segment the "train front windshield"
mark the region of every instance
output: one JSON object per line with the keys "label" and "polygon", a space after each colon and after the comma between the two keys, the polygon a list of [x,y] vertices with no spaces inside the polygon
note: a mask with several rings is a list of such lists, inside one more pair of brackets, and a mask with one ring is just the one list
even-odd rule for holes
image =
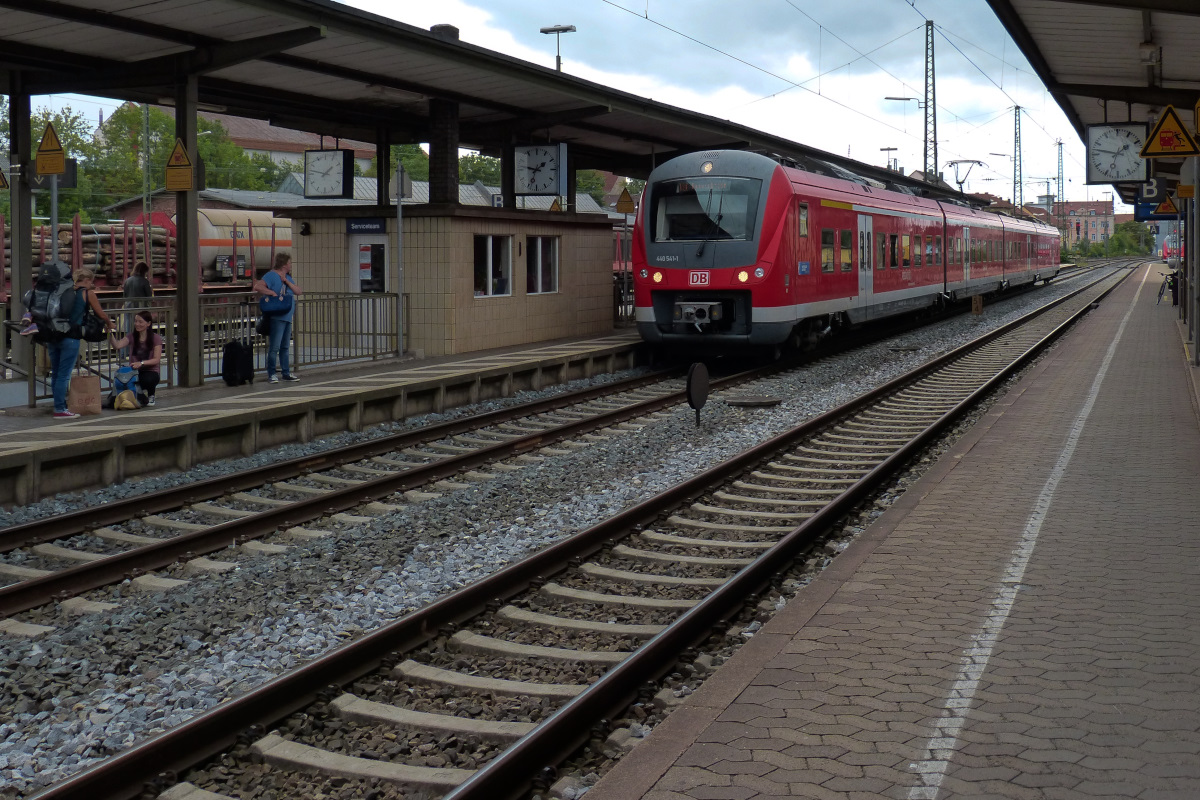
{"label": "train front windshield", "polygon": [[706,177],[663,181],[654,185],[652,193],[653,208],[651,214],[654,227],[652,237],[655,242],[706,241],[715,240],[746,240],[753,237],[762,180],[755,179],[722,177]]}

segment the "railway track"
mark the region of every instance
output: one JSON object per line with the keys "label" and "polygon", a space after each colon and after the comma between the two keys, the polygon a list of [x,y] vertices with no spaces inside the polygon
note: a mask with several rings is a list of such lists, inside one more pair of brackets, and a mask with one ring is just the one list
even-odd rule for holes
{"label": "railway track", "polygon": [[[319,538],[394,511],[405,502],[436,497],[439,491],[461,488],[464,482],[491,479],[495,472],[521,469],[562,448],[587,447],[587,438],[674,405],[686,400],[683,379],[660,373],[616,383],[273,464],[255,470],[164,490],[0,530],[0,628],[15,614],[58,601],[71,613],[104,612],[112,603],[78,598],[85,592],[129,580],[134,590],[154,591],[179,587],[192,578],[232,569],[236,563],[206,557],[235,544],[253,555],[285,553],[288,539]],[[714,391],[743,385],[834,352],[928,324],[928,320],[905,320],[840,339],[834,346],[787,363],[756,368],[715,380]],[[283,533],[281,543],[261,543],[261,539]],[[174,569],[173,577],[154,573]]]}
{"label": "railway track", "polygon": [[650,681],[675,668],[682,652],[702,641],[822,537],[847,512],[1054,339],[1129,273],[1118,273],[796,428],[643,503],[495,574],[39,795],[46,798],[132,797],[147,788],[150,797],[176,780],[176,771],[227,749],[217,761],[189,776],[212,791],[238,797],[246,776],[264,776],[285,796],[312,796],[330,786],[375,797],[410,796],[413,791],[459,799],[517,797],[539,774],[591,739],[620,738],[600,721],[618,718]]}

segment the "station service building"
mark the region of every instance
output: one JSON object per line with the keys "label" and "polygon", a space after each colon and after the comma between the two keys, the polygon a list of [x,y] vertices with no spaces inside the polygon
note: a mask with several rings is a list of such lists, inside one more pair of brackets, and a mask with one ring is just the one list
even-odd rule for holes
{"label": "station service building", "polygon": [[304,292],[402,292],[405,351],[428,356],[448,355],[563,338],[603,335],[612,331],[612,227],[607,215],[436,203],[413,205],[403,205],[402,267],[396,257],[398,223],[395,206],[304,206],[291,210],[293,270]]}

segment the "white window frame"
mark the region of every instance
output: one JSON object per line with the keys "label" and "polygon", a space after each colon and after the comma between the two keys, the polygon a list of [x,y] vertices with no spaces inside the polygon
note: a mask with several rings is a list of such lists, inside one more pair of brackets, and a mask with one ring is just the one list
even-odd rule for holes
{"label": "white window frame", "polygon": [[[552,236],[541,236],[529,235],[526,242],[527,276],[526,289],[528,294],[532,295],[553,294],[559,292],[560,237]],[[542,290],[542,249],[546,241],[552,242],[551,267],[553,274],[552,288],[548,290]],[[531,276],[533,280],[534,291],[529,289]]]}
{"label": "white window frame", "polygon": [[[486,270],[484,290],[475,289],[475,297],[496,297],[512,295],[512,236],[496,234],[476,234],[475,239],[486,238]],[[506,282],[506,292],[494,292],[497,279],[503,278]],[[501,241],[500,253],[502,262],[497,275],[496,254],[496,242]],[[475,276],[475,266],[473,262],[473,280]]]}

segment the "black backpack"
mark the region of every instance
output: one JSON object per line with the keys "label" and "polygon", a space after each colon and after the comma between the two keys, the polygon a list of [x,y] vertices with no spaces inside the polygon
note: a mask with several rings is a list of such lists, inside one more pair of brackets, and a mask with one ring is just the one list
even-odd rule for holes
{"label": "black backpack", "polygon": [[33,288],[25,293],[23,302],[38,330],[34,340],[42,342],[59,341],[71,331],[71,316],[76,300],[73,277],[69,266],[63,262],[55,260],[42,263],[37,273]]}
{"label": "black backpack", "polygon": [[253,357],[253,349],[247,344],[234,340],[224,346],[222,354],[222,378],[228,386],[238,386],[244,383],[252,383],[254,370]]}

